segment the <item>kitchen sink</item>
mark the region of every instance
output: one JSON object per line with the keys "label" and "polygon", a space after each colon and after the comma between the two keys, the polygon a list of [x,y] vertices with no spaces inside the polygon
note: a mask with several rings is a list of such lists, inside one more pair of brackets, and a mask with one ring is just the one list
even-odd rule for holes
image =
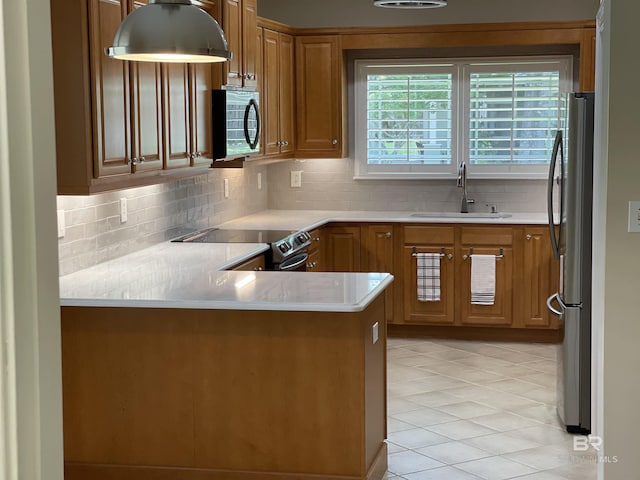
{"label": "kitchen sink", "polygon": [[420,212],[411,214],[411,217],[434,218],[508,218],[512,216],[510,213],[497,212],[496,213],[486,212],[462,213],[458,212]]}

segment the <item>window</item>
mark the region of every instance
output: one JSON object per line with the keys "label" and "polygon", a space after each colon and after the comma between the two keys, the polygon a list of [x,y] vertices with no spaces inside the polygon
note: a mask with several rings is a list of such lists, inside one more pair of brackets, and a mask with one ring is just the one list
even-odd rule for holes
{"label": "window", "polygon": [[356,61],[355,105],[356,109],[356,178],[448,178],[455,175],[458,164],[465,160],[470,177],[505,178],[536,178],[545,176],[556,130],[566,115],[563,98],[569,90],[571,62],[568,57],[567,58],[483,59],[445,61],[433,64],[417,61]]}

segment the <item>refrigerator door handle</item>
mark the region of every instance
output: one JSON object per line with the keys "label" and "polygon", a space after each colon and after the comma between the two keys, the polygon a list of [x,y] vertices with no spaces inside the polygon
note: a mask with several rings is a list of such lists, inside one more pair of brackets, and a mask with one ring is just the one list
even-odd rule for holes
{"label": "refrigerator door handle", "polygon": [[[555,139],[550,162],[547,193],[548,193],[547,203],[548,211],[548,219],[553,253],[556,259],[560,259],[559,241],[556,232],[554,222],[554,206],[553,202],[554,190],[554,175],[556,168],[558,152],[560,152],[561,158],[561,162],[563,162],[563,155],[564,155],[562,143],[563,139],[562,130],[558,130]],[[559,222],[562,222],[562,216],[563,212],[560,212],[561,217]]]}
{"label": "refrigerator door handle", "polygon": [[547,307],[549,311],[550,311],[557,316],[560,317],[563,315],[563,311],[557,309],[551,304],[555,301],[562,307],[563,306],[558,293],[555,293],[549,297],[548,298],[546,302]]}

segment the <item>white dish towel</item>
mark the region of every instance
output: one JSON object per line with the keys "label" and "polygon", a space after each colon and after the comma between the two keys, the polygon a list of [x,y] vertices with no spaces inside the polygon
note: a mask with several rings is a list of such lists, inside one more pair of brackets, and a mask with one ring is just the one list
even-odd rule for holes
{"label": "white dish towel", "polygon": [[419,301],[426,302],[436,302],[440,301],[440,254],[436,253],[416,253],[417,261],[417,297]]}
{"label": "white dish towel", "polygon": [[481,255],[473,254],[471,257],[471,304],[484,305],[493,305],[495,301],[495,271],[496,259],[495,255]]}

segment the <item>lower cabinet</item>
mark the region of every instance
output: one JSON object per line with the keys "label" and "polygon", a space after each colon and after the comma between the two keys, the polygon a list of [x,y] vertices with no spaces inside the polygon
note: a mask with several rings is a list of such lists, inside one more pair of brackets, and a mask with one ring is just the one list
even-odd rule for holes
{"label": "lower cabinet", "polygon": [[[454,308],[455,298],[454,271],[454,241],[455,233],[453,227],[422,226],[408,226],[404,229],[403,264],[403,283],[404,323],[435,325],[451,325],[455,323]],[[438,300],[428,301],[419,301],[418,294],[417,253],[431,253],[440,255],[440,292]]]}
{"label": "lower cabinet", "polygon": [[522,255],[522,269],[515,274],[522,274],[522,279],[517,279],[522,285],[522,314],[522,327],[545,328],[558,329],[558,318],[546,309],[546,299],[556,291],[559,279],[559,262],[554,261],[548,227],[525,227],[522,233],[523,240]]}
{"label": "lower cabinet", "polygon": [[323,228],[325,245],[324,250],[325,254],[324,259],[324,270],[334,272],[357,272],[361,271],[360,253],[361,247],[361,227],[350,225],[334,225]]}
{"label": "lower cabinet", "polygon": [[311,242],[308,251],[307,272],[318,272],[325,271],[324,258],[325,254],[324,249],[324,229],[318,228],[310,232]]}
{"label": "lower cabinet", "polygon": [[264,255],[259,255],[254,257],[247,261],[233,267],[232,270],[237,271],[261,271],[265,269],[265,259]]}
{"label": "lower cabinet", "polygon": [[[382,272],[395,274],[394,227],[392,224],[371,224],[361,226],[361,232],[362,244],[361,253],[362,271],[367,272]],[[396,288],[394,282],[385,290],[385,313],[387,322],[393,321],[394,313],[394,292]]]}
{"label": "lower cabinet", "polygon": [[[557,341],[558,319],[547,311],[546,300],[558,287],[558,267],[552,256],[547,228],[539,226],[497,225],[486,226],[433,224],[332,224],[312,232],[312,245],[309,250],[308,271],[390,272],[396,278],[386,293],[386,322],[408,334],[421,334],[421,328],[428,334],[466,338],[526,339],[538,341]],[[495,256],[495,295],[492,305],[471,304],[471,258],[474,254]],[[439,255],[440,290],[438,299],[427,301],[418,297],[418,280],[417,257],[421,253],[430,253]],[[480,331],[487,332],[485,336],[478,336]]]}
{"label": "lower cabinet", "polygon": [[[462,227],[460,234],[460,241],[456,257],[457,273],[456,289],[458,302],[457,309],[459,313],[459,323],[463,325],[506,326],[511,326],[514,319],[513,298],[514,294],[513,271],[513,229],[509,227]],[[492,305],[479,305],[471,303],[471,280],[472,254],[481,255],[495,255],[495,297]]]}

